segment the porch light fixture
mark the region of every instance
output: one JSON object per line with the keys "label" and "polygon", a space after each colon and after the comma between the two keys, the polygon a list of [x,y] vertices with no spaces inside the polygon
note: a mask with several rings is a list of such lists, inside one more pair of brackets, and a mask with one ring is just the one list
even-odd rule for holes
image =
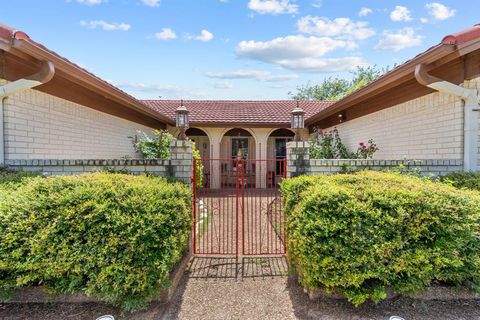
{"label": "porch light fixture", "polygon": [[291,121],[291,128],[295,130],[295,141],[301,141],[300,129],[304,129],[304,118],[305,112],[299,106],[299,101],[297,101],[297,105],[295,109],[291,112],[292,116]]}
{"label": "porch light fixture", "polygon": [[189,112],[187,108],[183,105],[183,100],[181,100],[181,104],[176,110],[176,127],[180,129],[179,141],[180,140],[184,140],[187,138],[185,132],[189,127],[189,118],[188,114]]}

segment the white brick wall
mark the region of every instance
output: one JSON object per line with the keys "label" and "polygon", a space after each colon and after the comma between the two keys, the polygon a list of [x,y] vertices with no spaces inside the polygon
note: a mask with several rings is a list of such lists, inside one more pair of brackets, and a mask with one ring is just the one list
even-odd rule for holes
{"label": "white brick wall", "polygon": [[[337,126],[344,143],[352,150],[356,150],[360,141],[366,141],[372,137],[380,149],[375,155],[374,159],[463,159],[463,101],[453,96],[436,92],[368,115],[344,123]],[[480,77],[465,84],[466,86],[473,87],[480,84]]]}
{"label": "white brick wall", "polygon": [[87,107],[34,90],[27,90],[8,97],[5,104],[5,160],[18,159],[101,159],[120,158],[125,156],[138,157],[134,151],[129,136],[134,136],[137,130],[142,130],[148,132],[152,129],[142,125],[97,111]]}
{"label": "white brick wall", "polygon": [[[476,79],[470,81],[466,81],[464,84],[464,86],[468,88],[480,90],[480,78],[476,78]],[[479,129],[478,142],[477,161],[478,170],[480,170],[480,131]],[[480,114],[479,116],[479,128],[480,126]]]}

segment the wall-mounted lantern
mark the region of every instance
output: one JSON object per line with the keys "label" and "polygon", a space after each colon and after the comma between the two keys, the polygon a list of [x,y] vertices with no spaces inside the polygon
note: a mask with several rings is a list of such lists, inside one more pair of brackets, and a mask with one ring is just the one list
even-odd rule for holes
{"label": "wall-mounted lantern", "polygon": [[346,121],[347,120],[346,116],[346,112],[344,110],[342,113],[338,114],[339,122],[340,123],[342,123]]}
{"label": "wall-mounted lantern", "polygon": [[291,128],[295,130],[295,141],[301,141],[300,129],[304,129],[304,120],[305,112],[299,106],[299,101],[297,101],[297,105],[295,109],[291,112],[292,117],[291,120]]}
{"label": "wall-mounted lantern", "polygon": [[189,127],[189,115],[188,117],[189,112],[187,108],[183,105],[183,100],[181,100],[181,104],[176,110],[176,127],[180,129],[179,141],[180,140],[184,140],[187,138],[185,132]]}

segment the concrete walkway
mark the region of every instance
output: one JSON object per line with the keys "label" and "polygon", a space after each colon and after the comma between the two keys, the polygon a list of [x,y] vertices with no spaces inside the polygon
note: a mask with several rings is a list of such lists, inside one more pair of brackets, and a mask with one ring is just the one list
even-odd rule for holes
{"label": "concrete walkway", "polygon": [[214,319],[319,319],[328,320],[353,319],[357,320],[370,319],[388,319],[393,315],[402,316],[405,320],[418,319],[480,319],[480,300],[464,301],[459,300],[443,301],[426,301],[422,302],[407,298],[398,298],[393,300],[383,301],[376,305],[368,302],[357,309],[345,301],[310,301],[307,296],[295,281],[289,281],[287,274],[287,265],[284,257],[276,258],[253,258],[240,260],[225,258],[200,258],[196,257],[192,261],[189,269],[166,312],[163,319],[213,320]]}
{"label": "concrete walkway", "polygon": [[187,274],[177,292],[166,314],[164,319],[295,319],[292,303],[287,288],[287,265],[285,257],[261,258],[244,258],[238,262],[233,258],[202,258],[197,257],[193,259]]}

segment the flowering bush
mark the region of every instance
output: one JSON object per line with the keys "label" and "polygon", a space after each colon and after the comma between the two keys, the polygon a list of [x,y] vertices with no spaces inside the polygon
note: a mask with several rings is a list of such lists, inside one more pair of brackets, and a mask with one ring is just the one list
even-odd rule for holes
{"label": "flowering bush", "polygon": [[137,131],[137,138],[134,140],[132,142],[136,151],[141,153],[146,159],[167,159],[170,155],[170,143],[176,139],[172,134],[165,130],[156,130],[153,132],[153,136],[141,131]]}
{"label": "flowering bush", "polygon": [[375,152],[379,150],[377,146],[374,142],[373,139],[369,139],[366,145],[364,142],[360,142],[356,154],[356,158],[363,159],[371,159],[373,156]]}
{"label": "flowering bush", "polygon": [[312,142],[310,148],[310,158],[315,159],[334,159],[338,158],[345,159],[353,158],[355,155],[347,150],[346,146],[343,143],[339,135],[337,128],[334,128],[333,130],[326,132],[321,129],[316,129],[313,134]]}
{"label": "flowering bush", "polygon": [[371,159],[375,152],[379,150],[373,139],[368,140],[368,143],[360,142],[356,153],[350,152],[342,141],[337,128],[330,131],[324,131],[321,129],[315,129],[310,148],[310,159]]}

